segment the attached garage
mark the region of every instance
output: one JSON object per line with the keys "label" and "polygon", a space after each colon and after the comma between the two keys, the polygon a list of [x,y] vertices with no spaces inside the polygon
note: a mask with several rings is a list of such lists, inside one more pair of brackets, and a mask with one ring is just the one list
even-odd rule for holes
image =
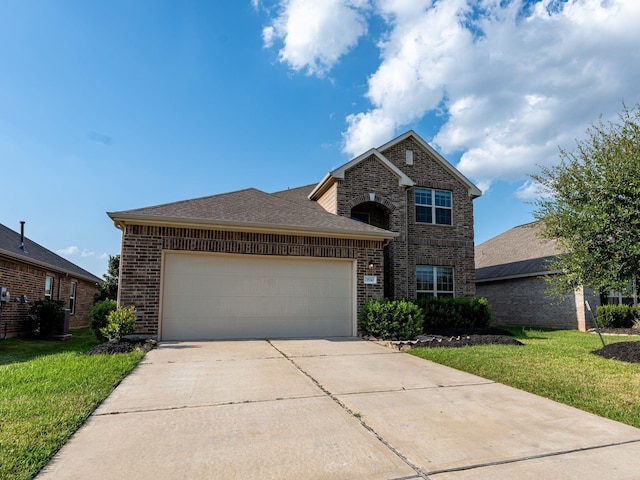
{"label": "attached garage", "polygon": [[136,307],[136,333],[165,341],[225,339],[344,337],[357,336],[357,314],[368,299],[382,297],[384,289],[384,245],[398,234],[328,212],[319,206],[311,207],[253,189],[248,189],[231,193],[109,214],[123,232],[118,299],[119,306]]}
{"label": "attached garage", "polygon": [[355,261],[337,259],[201,253],[165,252],[163,261],[162,278],[160,340],[178,340],[320,337],[351,336],[356,334],[356,306]]}

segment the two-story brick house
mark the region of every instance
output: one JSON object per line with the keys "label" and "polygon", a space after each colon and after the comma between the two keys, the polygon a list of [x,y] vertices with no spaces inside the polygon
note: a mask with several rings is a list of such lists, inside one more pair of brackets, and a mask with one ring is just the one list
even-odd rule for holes
{"label": "two-story brick house", "polygon": [[414,298],[421,295],[473,297],[475,292],[473,229],[473,199],[482,194],[476,187],[412,130],[378,148],[369,150],[326,175],[319,183],[270,194],[253,189],[108,214],[123,232],[119,304],[137,307],[139,332],[168,340],[222,338],[349,336],[357,334],[357,313],[368,298]]}

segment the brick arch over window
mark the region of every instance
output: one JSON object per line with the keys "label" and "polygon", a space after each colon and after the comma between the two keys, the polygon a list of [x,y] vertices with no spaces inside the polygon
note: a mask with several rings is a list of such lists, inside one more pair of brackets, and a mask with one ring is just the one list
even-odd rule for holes
{"label": "brick arch over window", "polygon": [[350,200],[346,205],[349,211],[354,208],[354,207],[363,203],[376,203],[382,206],[387,213],[393,212],[396,208],[395,204],[385,197],[375,193],[372,198],[371,194],[362,194],[355,197]]}

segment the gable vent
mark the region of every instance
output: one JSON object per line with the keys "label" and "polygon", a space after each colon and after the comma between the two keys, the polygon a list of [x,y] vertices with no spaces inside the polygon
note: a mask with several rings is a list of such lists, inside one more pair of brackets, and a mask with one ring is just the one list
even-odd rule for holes
{"label": "gable vent", "polygon": [[413,156],[413,151],[409,150],[406,150],[406,157],[405,161],[406,165],[413,165],[414,161]]}

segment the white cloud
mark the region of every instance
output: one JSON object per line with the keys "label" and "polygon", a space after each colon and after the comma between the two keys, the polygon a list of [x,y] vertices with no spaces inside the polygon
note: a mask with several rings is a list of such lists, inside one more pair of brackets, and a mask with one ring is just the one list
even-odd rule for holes
{"label": "white cloud", "polygon": [[287,64],[294,70],[322,76],[334,66],[342,56],[354,47],[359,39],[368,30],[365,15],[369,0],[281,0],[279,13],[268,26],[263,29],[263,41],[267,48],[273,46],[276,40],[281,40],[283,45],[279,52],[279,60]]}
{"label": "white cloud", "polygon": [[81,253],[80,254],[81,257],[88,257],[95,256],[95,252],[87,250],[88,249],[83,249]]}
{"label": "white cloud", "polygon": [[[464,174],[487,188],[495,180],[517,181],[536,170],[536,165],[548,165],[558,161],[558,146],[573,148],[575,138],[582,138],[587,127],[602,114],[605,119],[614,117],[621,108],[621,99],[631,106],[640,101],[637,85],[640,81],[640,2],[633,0],[541,0],[534,3],[521,0],[454,0],[440,1],[424,0],[328,1],[282,0],[280,13],[268,28],[264,43],[283,41],[279,59],[297,71],[324,75],[352,48],[367,30],[366,20],[377,14],[382,20],[384,31],[378,41],[381,62],[368,79],[366,96],[372,107],[346,116],[347,129],[343,134],[344,151],[353,156],[384,143],[406,126],[418,122],[429,112],[440,112],[444,121],[431,142],[446,156],[460,156],[459,167]],[[518,193],[523,196],[530,190],[528,186]]]}
{"label": "white cloud", "polygon": [[98,259],[102,260],[107,259],[109,258],[109,254],[105,252],[104,252],[97,256]]}
{"label": "white cloud", "polygon": [[64,256],[70,256],[78,254],[80,250],[77,246],[70,246],[65,248],[57,250],[56,253],[57,253]]}
{"label": "white cloud", "polygon": [[536,182],[531,180],[526,180],[515,192],[515,197],[522,199],[535,199],[548,196],[549,194],[544,187],[540,184]]}

